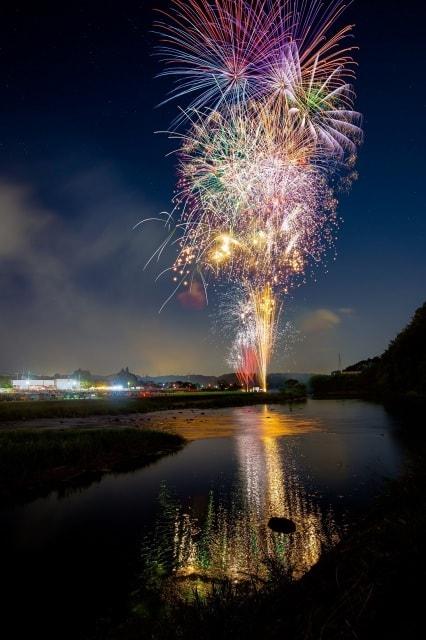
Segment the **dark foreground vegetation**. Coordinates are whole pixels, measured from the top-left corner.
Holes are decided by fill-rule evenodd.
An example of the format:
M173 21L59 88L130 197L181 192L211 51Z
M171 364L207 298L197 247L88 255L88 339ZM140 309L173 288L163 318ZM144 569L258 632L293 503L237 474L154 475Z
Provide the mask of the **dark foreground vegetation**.
M389 483L385 492L376 502L368 513L336 548L322 557L317 565L300 581L294 582L281 570L272 568L271 580L262 588L250 582L238 587L229 583L218 585L208 599L196 597L189 603L175 598L167 601L145 588L134 599L134 609L128 620L118 628L100 630L95 640L137 640L148 637L160 640L185 639L213 640L237 638L257 638L299 640L345 640L379 638L417 639L424 636L423 596L426 573L426 558L424 552L424 535L426 524L426 473L423 456L402 479Z
M161 456L178 450L185 442L180 436L163 432L122 428L115 429L21 430L0 430L0 502L29 498L42 494L57 488L64 489L73 485L80 486L91 482L107 472L129 470L151 462Z
M315 397L372 397L392 403L399 402L406 402L423 404L426 400L426 303L418 309L408 326L391 342L388 348L381 356L362 361L330 376L314 376L311 380L311 387Z
M280 392L283 400L293 401L297 401L302 400L307 397L307 389L306 385L302 383L297 380L289 378L291 379L286 380Z
M266 403L279 403L285 400L295 398L287 398L278 393L251 393L233 392L224 393L216 392L211 394L195 393L190 393L165 396L157 396L134 399L127 398L105 399L71 400L21 401L10 401L0 403L0 422L24 421L33 419L56 418L83 418L94 415L118 415L187 408L209 409L251 405Z

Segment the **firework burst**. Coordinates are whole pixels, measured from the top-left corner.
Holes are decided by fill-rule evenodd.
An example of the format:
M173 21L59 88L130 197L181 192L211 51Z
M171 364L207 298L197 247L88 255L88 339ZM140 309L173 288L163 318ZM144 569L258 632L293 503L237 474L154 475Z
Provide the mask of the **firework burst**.
M239 109L229 108L227 117L214 111L208 118L199 116L189 134L182 137L183 141L179 156L180 164L179 190L174 201L182 212L180 226L182 230L179 255L173 268L176 280L196 268L208 277L212 275L233 282L251 281L263 286L268 283L275 289L286 290L294 279L302 275L310 262L319 260L333 240L334 234L336 201L329 186L325 168L313 163L313 152L308 140L298 134L275 129L270 113Z
M342 0L332 0L326 5L320 0L312 0L309 4L303 0L253 0L249 2L242 0L215 0L209 3L198 0L172 0L170 11L162 12L155 25L161 41L157 52L166 66L161 75L174 77L176 85L168 99L187 98L190 102L188 106L195 108L218 108L224 97L240 103L266 95L285 95L289 85L294 85L297 79L301 84L322 85L327 78L331 78L334 90L353 76L354 63L351 54L353 48L344 44L353 27L345 26L329 37L330 31L346 7ZM297 61L290 58L297 50Z
M352 170L357 146L362 140L361 117L354 109L352 48L345 45L352 26L333 30L345 6L340 0L332 0L325 4L319 0L253 0L249 3L242 0L172 0L170 9L155 23L162 40L159 52L166 65L163 75L173 76L177 82L168 99L178 98L188 102L178 119L186 127L171 134L180 143L177 150L179 179L173 206L179 221L156 253L160 254L168 242L178 245L178 256L170 269L177 289L181 284L190 286L196 273L206 287L208 282L238 283L244 292L241 304L249 309L237 332L231 355L236 371L246 380L254 355L262 388L266 388L266 374L276 339L281 296L302 280L309 267L320 262L334 241L337 221L334 177Z

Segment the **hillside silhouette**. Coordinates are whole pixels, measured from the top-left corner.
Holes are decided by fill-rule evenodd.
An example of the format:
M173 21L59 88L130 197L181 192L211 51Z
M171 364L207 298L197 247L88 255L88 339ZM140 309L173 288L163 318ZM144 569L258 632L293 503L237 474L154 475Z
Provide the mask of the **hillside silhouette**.
M341 372L336 372L330 376L314 376L311 380L311 387L315 395L362 396L373 396L383 398L419 398L426 399L426 302L417 309L412 319L404 330L400 332L381 356L362 361L351 366Z

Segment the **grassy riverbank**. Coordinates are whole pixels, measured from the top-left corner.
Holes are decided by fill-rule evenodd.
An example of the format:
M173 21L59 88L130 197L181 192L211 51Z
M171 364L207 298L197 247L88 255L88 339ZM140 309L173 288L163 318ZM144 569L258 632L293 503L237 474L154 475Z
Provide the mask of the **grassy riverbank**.
M162 432L124 428L116 429L28 430L0 430L0 501L11 501L21 498L26 498L45 493L54 488L64 488L71 485L84 484L100 477L103 473L140 467L163 455L177 451L185 442L180 436Z
M426 499L424 490L426 478L424 455L419 455L418 461L404 477L388 484L385 493L377 499L368 513L336 548L322 557L317 565L300 581L294 583L278 569L261 591L250 582L238 588L231 584L220 585L208 600L196 598L190 603L177 600L165 603L153 598L142 601L128 621L118 629L97 636L97 640L133 640L144 637L166 640L195 637L202 640L213 640L233 638L266 638L276 640L284 637L290 640L341 640L380 638L417 638L423 636L423 587L426 577L426 561L423 546L426 527Z
M278 403L287 401L281 394L273 393L254 393L230 392L205 393L184 394L168 396L157 396L134 399L125 398L107 399L27 401L9 401L0 403L0 428L2 422L23 422L33 419L56 418L83 418L94 415L120 415L177 409L195 408L200 409L205 409L252 405L266 403Z

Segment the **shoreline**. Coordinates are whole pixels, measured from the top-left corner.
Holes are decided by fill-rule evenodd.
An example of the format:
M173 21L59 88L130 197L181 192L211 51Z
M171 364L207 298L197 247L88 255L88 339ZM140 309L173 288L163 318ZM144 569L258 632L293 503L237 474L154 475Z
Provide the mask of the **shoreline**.
M215 409L262 404L287 404L306 400L306 398L288 398L279 393L222 393L218 392L204 395L190 394L183 396L166 396L131 399L127 398L107 399L15 401L0 402L0 429L22 426L27 426L36 420L48 420L52 419L63 420L71 418L85 420L94 416L115 417L151 413L161 411L191 409Z
M118 401L58 401L58 405L54 406L55 401L47 401L42 407L32 406L38 402L14 403L13 407L0 407L0 433L4 430L40 429L95 428L124 426L140 428L152 427L156 416L162 417L188 412L192 412L199 417L212 410L217 413L224 409L270 405L288 405L306 403L306 398L289 399L277 394L258 394L236 394L229 396L195 398L180 398L172 402L167 398L161 398L159 403L146 401L158 399L145 399L137 401L122 403ZM102 402L102 406L88 403L95 403Z
M315 421L307 419L300 421L300 416L293 417L289 411L287 419L283 425L277 418L277 407L283 406L287 407L289 403L262 403L240 406L209 408L187 408L162 410L146 413L138 413L115 415L95 415L84 418L55 418L35 419L23 423L19 421L4 423L0 426L0 435L8 431L23 432L29 429L42 432L51 431L73 431L81 429L92 431L101 431L105 429L124 430L129 428L142 432L153 430L159 433L169 433L178 435L188 441L213 438L232 437L238 432L231 411L235 410L249 414L262 408L263 412L264 428L272 435L276 437L290 435L298 435L314 430L322 430ZM304 403L291 403L296 406Z

